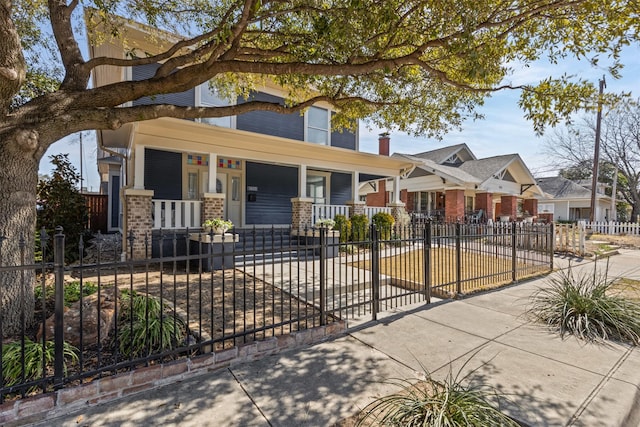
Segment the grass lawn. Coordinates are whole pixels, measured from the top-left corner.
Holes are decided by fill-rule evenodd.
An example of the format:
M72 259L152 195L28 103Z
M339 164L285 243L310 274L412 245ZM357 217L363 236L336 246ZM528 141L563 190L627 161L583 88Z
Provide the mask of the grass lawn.
M635 300L640 301L640 280L637 280L625 278L619 278L614 284L612 288L614 291L619 292L628 298Z
M470 293L495 288L512 282L512 262L510 257L498 256L485 252L477 252L463 251L461 255L460 270L461 289L463 293ZM406 288L414 288L424 283L423 264L423 250L420 249L382 258L380 262L380 272L384 275L391 277L394 284ZM456 294L456 253L454 249L441 247L431 249L431 284L437 295L439 289L444 294ZM527 265L519 261L516 265L519 279L548 271L548 265ZM354 263L358 268L371 269L371 260Z

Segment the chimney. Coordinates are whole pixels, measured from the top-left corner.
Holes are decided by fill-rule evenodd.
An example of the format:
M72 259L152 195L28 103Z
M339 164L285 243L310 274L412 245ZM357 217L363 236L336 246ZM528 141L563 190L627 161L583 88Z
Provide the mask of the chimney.
M379 155L388 156L389 156L390 152L390 140L389 133L385 132L379 135Z

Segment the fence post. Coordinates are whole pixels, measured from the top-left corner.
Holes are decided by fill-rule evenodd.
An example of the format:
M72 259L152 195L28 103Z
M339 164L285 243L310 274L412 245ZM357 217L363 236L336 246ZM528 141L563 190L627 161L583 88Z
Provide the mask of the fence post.
M54 387L56 390L63 387L64 375L64 327L63 323L64 305L64 264L65 238L62 227L58 226L55 230L53 252L54 250L54 262L55 294L54 351Z
M430 259L431 251L431 243L432 235L431 222L429 219L425 224L423 234L424 241L423 246L424 249L423 254L423 271L424 277L425 293L426 303L430 305L431 299L431 257Z
M517 265L516 261L517 257L517 253L516 246L517 248L516 234L516 230L517 224L514 220L514 222L512 222L512 234L511 238L512 248L512 282L516 282L517 277L516 270Z
M380 285L380 276L379 259L380 255L379 246L379 240L378 231L375 224L371 224L370 229L371 249L371 253L372 297L372 320L377 320L377 315L379 311Z
M327 243L327 227L319 227L320 253L320 285L319 296L320 300L319 304L320 316L320 325L322 326L326 324L325 302L326 294L326 265Z
M548 245L550 261L550 268L552 272L554 268L554 257L555 235L555 227L553 222L550 223L549 232L549 243Z
M461 231L462 225L460 222L456 222L455 227L456 252L456 292L457 296L462 295L461 282Z

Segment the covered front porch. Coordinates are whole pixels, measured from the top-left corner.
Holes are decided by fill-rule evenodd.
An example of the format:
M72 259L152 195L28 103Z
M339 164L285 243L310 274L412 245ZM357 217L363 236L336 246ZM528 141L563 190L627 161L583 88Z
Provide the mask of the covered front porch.
M405 174L414 167L411 162L340 148L173 119L160 119L137 124L131 138L131 155L128 172L132 184L123 189L123 229L141 233L157 230L179 230L199 228L205 219L222 218L232 221L236 228L254 227L289 226L296 228L312 227L320 218L333 218L337 214L350 216L359 212L371 216L382 209L370 209L359 199L357 190L363 182L378 178L395 177Z

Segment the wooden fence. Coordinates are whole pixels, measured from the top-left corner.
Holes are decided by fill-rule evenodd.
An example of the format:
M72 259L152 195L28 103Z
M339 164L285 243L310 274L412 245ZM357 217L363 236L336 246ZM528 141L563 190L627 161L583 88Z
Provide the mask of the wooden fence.
M108 198L108 195L90 194L84 194L85 202L88 209L88 218L87 229L95 232L99 231L103 233L107 233Z
M555 251L560 252L567 252L580 255L585 255L585 247L586 231L585 222L579 222L576 224L556 224L555 229Z

